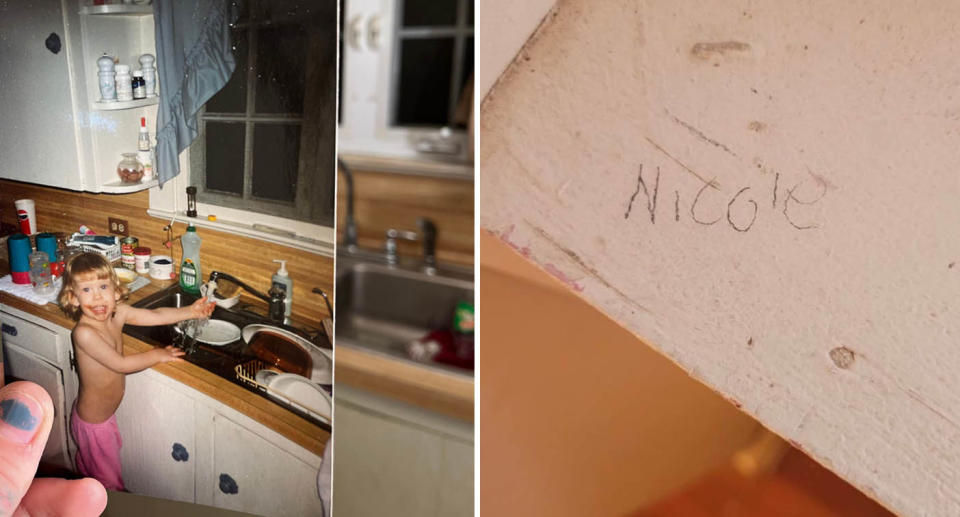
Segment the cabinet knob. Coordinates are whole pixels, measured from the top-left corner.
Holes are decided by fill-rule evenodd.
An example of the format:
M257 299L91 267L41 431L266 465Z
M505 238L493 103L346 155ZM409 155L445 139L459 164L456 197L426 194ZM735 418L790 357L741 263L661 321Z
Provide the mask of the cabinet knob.
M2 323L2 332L8 334L12 336L17 336L17 330L15 326L4 323L3 325Z
M174 443L172 447L172 451L171 456L176 461L181 461L186 462L189 458L189 453L183 445L179 443Z
M223 494L238 494L238 486L236 482L232 477L225 473L221 473L219 479L219 488Z
M45 41L45 46L48 50L54 54L59 53L62 47L61 41L59 35L55 33L51 33Z

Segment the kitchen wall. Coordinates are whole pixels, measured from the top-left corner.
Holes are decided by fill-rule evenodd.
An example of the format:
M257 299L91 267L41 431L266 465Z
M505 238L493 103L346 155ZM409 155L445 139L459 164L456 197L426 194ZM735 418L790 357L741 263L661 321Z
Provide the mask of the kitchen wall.
M474 247L474 184L472 179L434 177L369 170L359 167L352 167L355 193L355 211L359 246L371 249L382 249L384 244L384 233L388 228L416 230L416 218L421 217L431 218L438 227L437 253L438 261L472 266ZM338 178L338 233L341 237L346 214L347 198L346 180L341 172ZM400 250L403 255L422 256L422 246L418 243L400 242Z
M308 322L315 324L328 315L322 297L311 292L312 287L319 287L333 297L333 259L275 244L199 227L198 232L203 240L201 251L202 265L205 271L219 270L232 274L254 287L265 291L269 288L270 278L278 267L271 259L288 259L287 268L295 283L294 290L293 313ZM14 200L24 198L35 199L39 230L44 231L72 233L83 223L99 234L108 234L108 216L128 220L131 235L138 237L142 246L150 247L156 255L162 252L166 233L162 229L168 221L147 216L148 191L122 195L84 193L4 180L0 180L0 221L15 224ZM174 237L184 234L186 227L185 223L176 223ZM178 261L182 251L179 242L175 242L173 257Z
M628 515L727 461L733 452L752 442L760 429L757 423L653 349L496 238L481 231L480 254L483 353L479 354L479 370L483 372L480 393L480 504L489 515L549 515L558 517L589 515Z

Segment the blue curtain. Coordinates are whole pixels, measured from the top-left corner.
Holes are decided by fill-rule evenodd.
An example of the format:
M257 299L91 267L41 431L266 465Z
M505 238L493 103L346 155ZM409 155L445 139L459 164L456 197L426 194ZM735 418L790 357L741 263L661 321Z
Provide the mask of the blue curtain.
M232 51L229 27L236 19L237 11L230 0L154 0L154 11L157 58L156 62L159 93L159 105L156 136L157 140L155 169L161 186L180 173L178 156L198 135L199 131L196 114L205 103L228 82L236 66Z

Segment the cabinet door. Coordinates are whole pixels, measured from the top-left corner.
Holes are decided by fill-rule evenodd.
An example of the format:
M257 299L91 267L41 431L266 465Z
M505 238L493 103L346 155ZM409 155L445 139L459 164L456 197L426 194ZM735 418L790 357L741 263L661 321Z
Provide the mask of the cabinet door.
M47 443L42 456L42 461L73 470L73 466L68 451L67 443L68 429L68 412L71 408L65 407L65 397L63 375L62 371L37 355L14 344L5 339L3 343L3 365L5 379L7 383L17 380L24 380L31 381L43 387L50 394L54 407L54 423Z
M397 517L468 517L473 515L473 457L472 424L456 420L340 384L337 388L334 461L334 482L333 515L360 517L386 515Z
M188 502L195 502L195 467L198 453L195 449L194 400L176 388L175 381L160 379L162 375L150 370L127 376L125 397L117 413L118 422L123 442L121 453L123 478L127 489L136 494Z
M62 4L77 7L75 2L63 3L59 0L36 0L29 2L16 1L5 2L0 20L0 90L0 111L4 119L0 127L0 177L9 179L79 190L83 187L79 170L71 83L68 63L67 40L61 8ZM55 54L44 44L52 33L60 40L61 49ZM79 55L81 49L72 49Z
M214 433L213 506L269 516L322 516L322 505L317 488L317 468L306 463L247 429L217 413L213 425Z

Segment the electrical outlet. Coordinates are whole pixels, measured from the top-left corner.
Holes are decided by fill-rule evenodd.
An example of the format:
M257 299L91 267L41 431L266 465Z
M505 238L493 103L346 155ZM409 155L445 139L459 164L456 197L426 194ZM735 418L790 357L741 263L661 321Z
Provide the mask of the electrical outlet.
M110 217L108 218L109 228L110 233L125 236L129 236L129 229L127 221L123 219L119 219Z

